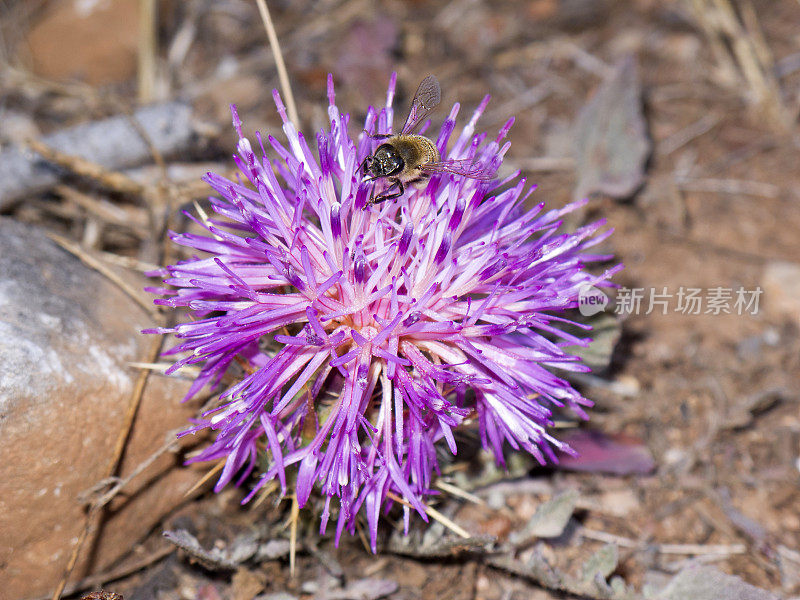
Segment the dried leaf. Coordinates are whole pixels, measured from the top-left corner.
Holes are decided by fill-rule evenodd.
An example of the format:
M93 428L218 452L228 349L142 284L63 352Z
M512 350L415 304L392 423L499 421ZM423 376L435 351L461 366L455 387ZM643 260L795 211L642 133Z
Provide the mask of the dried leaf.
M711 567L699 567L686 569L677 574L664 589L656 596L656 600L685 600L690 598L694 600L717 600L721 599L730 600L778 600L778 597L769 592L746 583L738 577L725 574Z
M645 165L651 150L651 144L646 132L646 124L641 107L641 88L636 61L631 55L618 62L612 74L602 84L594 96L583 108L577 118L575 137L575 152L578 181L574 196L579 199L594 193L602 193L615 198L628 198L643 184Z
M239 565L235 562L231 560L227 553L215 548L209 551L203 548L195 537L187 531L182 530L164 530L163 537L173 544L180 548L200 563L206 568L210 570L236 570Z
M586 583L593 581L598 574L604 579L611 575L618 565L618 547L613 544L609 544L602 547L589 558L584 564L582 568L582 580Z
M503 570L532 580L550 589L564 589L564 584L562 578L562 574L550 566L538 550L534 550L529 562L524 563L510 555L492 556L487 559L487 563L495 567Z
M544 503L538 508L526 526L521 530L510 535L509 542L514 546L522 546L538 538L551 538L560 536L564 531L574 511L578 496L577 490L569 490Z
M559 469L598 473L607 473L616 475L643 474L651 473L655 467L655 462L648 448L638 439L620 434L614 435L608 435L598 431L581 429L562 436L562 440L566 443L576 452L578 456L564 455L559 457Z
M531 580L549 589L569 592L571 594L585 598L609 600L639 600L640 596L619 577L613 577L609 586L600 573L596 573L594 577L588 581L579 580L551 566L538 550L536 548L528 562L524 563L510 555L493 556L487 557L486 561L489 565Z
M580 322L593 326L590 335L592 341L588 347L580 346L569 346L564 348L565 352L578 356L582 359L582 362L591 368L593 372L603 371L607 369L611 363L613 352L621 336L622 328L620 320L615 316L607 312L602 312L587 318L582 318Z

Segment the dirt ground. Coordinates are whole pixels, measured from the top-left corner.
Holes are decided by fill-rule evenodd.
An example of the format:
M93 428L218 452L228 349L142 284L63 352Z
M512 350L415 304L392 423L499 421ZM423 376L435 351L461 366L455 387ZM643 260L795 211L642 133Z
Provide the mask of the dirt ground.
M480 127L491 132L515 115L507 163L539 186L533 198L557 207L571 200L578 180L569 132L582 108L621 57L632 53L638 60L643 112L651 148L642 186L628 199L595 194L581 218L605 217L616 232L605 245L626 267L614 280L625 288L647 291L640 314L619 315L621 334L608 367L580 385L596 404L587 427L630 448L649 450L655 465L651 473L613 474L606 469L535 469L475 490L483 505L451 498L445 503L453 520L474 534L491 534L503 541L528 520L540 504L566 489L578 489L577 507L565 534L536 544L536 551L564 572L576 573L585 559L607 543L616 543L620 556L614 572L636 589L662 586L684 566L706 563L786 599L800 594L800 298L791 295L800 283L771 275L780 263L800 265L800 137L796 118L800 95L800 4L794 0L739 2L742 29L771 53L759 55L778 91L764 99L736 57L737 38L714 48L704 19L691 10L704 2L553 0L516 1L456 0L445 3L427 1L305 0L270 3L305 132L324 124L326 75L334 73L338 106L360 122L368 105L382 103L390 72L398 72L400 113L423 75L434 72L441 82L445 107L458 100L467 115L487 92L493 99ZM104 586L127 598L249 598L283 592L294 598L373 598L375 588L361 596L352 586L366 578L384 581L388 598L516 600L571 597L532 578L500 569L480 551L430 558L385 550L373 557L358 538L345 537L338 549L301 516L296 576L290 576L288 558L245 562L236 569L204 568L177 552ZM243 0L160 2L151 99L181 98L190 102L205 132L195 148L172 163L209 165L226 172L234 146L228 104L236 103L248 130L275 131L279 122L270 95L279 80L255 4ZM70 26L61 9L72 2L7 3L3 8L2 110L13 111L24 130L43 133L135 106L137 38L116 11L103 15L99 34L85 37L68 62L47 45ZM205 548L230 545L237 535L265 527L288 539L288 503L239 506L240 491L206 494L177 510L163 528L192 530ZM30 202L13 204L3 214L44 226L97 249L142 259L143 239L118 224L89 237L87 213L47 191ZM757 314L684 314L674 309L679 288L763 289ZM658 308L645 315L650 290L673 294L666 315ZM158 530L133 553L139 559L165 546ZM116 195L112 199L132 214L146 210L140 201ZM114 10L138 10L120 0Z

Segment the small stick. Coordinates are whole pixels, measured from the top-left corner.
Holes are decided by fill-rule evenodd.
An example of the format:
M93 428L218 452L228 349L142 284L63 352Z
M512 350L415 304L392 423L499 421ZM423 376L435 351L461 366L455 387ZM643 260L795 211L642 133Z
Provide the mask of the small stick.
M263 487L258 496L253 503L251 508L255 509L265 502L268 497L275 491L278 489L278 483L273 480L268 483Z
M286 99L286 105L289 118L297 128L300 126L299 119L295 103L282 53L270 14L265 0L256 0L257 5L268 36L269 42L272 49L275 60L282 92Z
M656 546L657 550L663 554L694 555L726 555L743 554L747 552L747 547L743 544L719 545L685 544L663 544Z
M660 155L667 156L709 131L719 123L721 119L718 115L712 114L708 114L692 124L681 130L673 134L658 144L657 150Z
M745 180L705 178L706 179L681 179L675 182L679 189L688 191L705 192L738 195L748 195L769 198L777 198L780 194L781 190L779 186L773 184L762 182Z
M54 191L64 199L77 205L105 224L110 224L128 229L138 237L147 236L147 224L145 219L139 218L143 211L137 214L125 210L117 205L105 200L98 200L89 195L63 184L54 186Z
M67 169L80 176L87 177L99 183L116 192L139 195L143 193L145 187L122 173L111 171L100 165L75 155L67 154L54 149L36 139L29 139L27 145L46 160Z
M147 263L132 257L124 256L106 251L99 251L99 255L103 257L107 262L115 264L127 269L143 272L157 271L160 267L152 263Z
M638 542L632 539L582 527L579 532L583 537L608 544L613 544L623 548L640 549L651 547L662 554L695 555L699 556L710 555L728 555L743 554L747 552L747 547L743 544L718 545L688 544L650 544L643 542Z

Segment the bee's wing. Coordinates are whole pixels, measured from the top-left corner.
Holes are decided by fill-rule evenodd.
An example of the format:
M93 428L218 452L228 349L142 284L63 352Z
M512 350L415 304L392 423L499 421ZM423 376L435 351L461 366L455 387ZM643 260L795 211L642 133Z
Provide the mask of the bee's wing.
M449 173L479 180L489 181L495 178L496 169L491 166L473 162L473 159L450 159L439 162L428 163L418 166L419 170L428 173Z
M416 92L412 101L410 110L405 123L400 134L407 134L413 131L437 107L441 100L441 92L439 83L434 75L428 75L420 84Z

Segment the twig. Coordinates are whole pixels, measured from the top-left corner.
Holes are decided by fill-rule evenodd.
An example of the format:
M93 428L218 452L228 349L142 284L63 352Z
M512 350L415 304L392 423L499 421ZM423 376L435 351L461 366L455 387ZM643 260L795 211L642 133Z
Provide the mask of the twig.
M704 30L714 52L725 71L729 80L736 81L736 72L740 74L755 101L764 111L765 115L773 125L783 132L792 127L792 116L783 103L778 82L775 76L772 56L764 41L755 11L750 3L745 1L740 2L738 11L729 0L689 0L699 23Z
M468 539L472 537L469 533L447 517L432 507L426 505L425 508L426 513L440 523L464 539Z
M137 195L143 194L144 186L119 172L110 170L98 164L75 155L64 153L52 148L38 140L32 139L26 143L29 147L48 161L56 164L80 176L87 177L116 192Z
M657 148L659 155L666 156L681 148L690 142L706 133L715 127L720 121L720 116L713 114L708 114L692 124L670 136L658 144Z
M124 478L112 477L108 480L102 481L95 485L96 488L102 486L108 482L114 484L111 488L92 502L104 507L112 500L134 479L156 461L159 457L168 452L179 447L180 442L175 435L182 430L179 429L167 434L174 439L165 443L148 457L142 461ZM194 485L183 497L187 497L206 480L203 478L199 483Z
M104 223L126 228L139 238L145 237L147 233L146 221L141 218L142 214L133 214L117 205L105 200L98 200L89 195L62 184L55 186L54 191L64 199L77 205L86 211L93 217Z
M762 182L744 180L704 178L706 179L680 179L675 183L681 190L717 193L739 195L749 195L758 197L775 198L779 196L780 192L780 187L776 185Z
M294 123L296 127L300 126L299 118L295 103L282 53L270 14L265 0L256 0L257 5L268 36L269 42L275 58L281 89L286 100L286 106L289 118Z
M158 270L159 266L151 263L147 263L133 257L124 256L106 251L100 251L99 254L106 261L120 266L126 269L143 272L149 272Z
M730 555L743 554L747 552L747 547L743 544L716 545L692 544L651 544L604 532L581 527L579 532L583 537L608 544L614 544L620 547L634 549L642 549L651 548L662 554L693 555L697 556L708 555Z
M620 547L627 548L638 548L643 547L641 543L626 537L619 536L602 531L591 530L581 526L580 533L583 537L608 544L614 544Z
M508 554L485 557L485 564L519 576L532 581L548 589L561 591L583 598L588 598L594 600L637 600L641 597L623 583L609 586L602 576L586 580L576 578L551 566L538 550L534 550L532 556L524 562Z
M467 539L472 537L469 533L447 517L432 507L425 505L425 511L429 516L443 525L461 537ZM387 492L387 497L401 504L410 508L414 508L410 503L392 492Z
M158 372L163 375L174 363L169 362L149 363L135 361L127 363L128 366L139 369L147 369ZM194 366L184 365L169 376L173 377L177 374L184 375L188 378L194 379L200 374L201 370L199 367Z
M279 485L276 481L272 480L263 486L255 500L253 501L251 509L254 510L258 507L262 505L271 494L277 490ZM224 462L220 464L224 466Z
M687 544L662 544L655 546L659 553L666 554L691 555L701 556L704 555L730 555L743 554L747 552L747 547L743 544L717 545Z
M225 462L221 461L215 465L208 472L202 476L200 480L196 483L184 494L184 499L190 496L199 489L216 474L224 468Z

